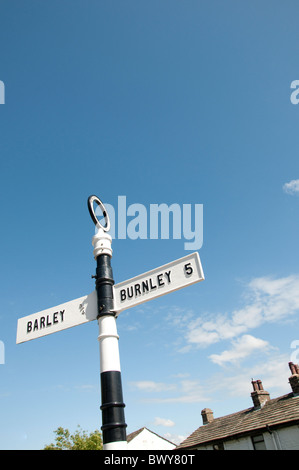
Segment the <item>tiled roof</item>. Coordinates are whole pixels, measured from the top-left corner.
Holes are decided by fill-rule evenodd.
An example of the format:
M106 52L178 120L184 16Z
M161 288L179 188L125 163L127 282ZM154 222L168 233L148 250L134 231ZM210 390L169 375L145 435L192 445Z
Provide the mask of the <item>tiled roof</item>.
M211 423L200 427L178 446L178 449L183 448L191 448L201 444L207 444L219 440L223 440L250 432L259 430L267 427L276 426L293 421L299 422L299 396L295 396L291 393L286 395L270 400L261 408L256 409L252 407L239 412L214 419Z

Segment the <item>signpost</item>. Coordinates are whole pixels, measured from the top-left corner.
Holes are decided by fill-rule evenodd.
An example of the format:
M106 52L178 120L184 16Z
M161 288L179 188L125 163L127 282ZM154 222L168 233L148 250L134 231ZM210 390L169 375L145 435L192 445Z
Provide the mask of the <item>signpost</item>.
M115 450L126 449L126 427L122 392L121 375L116 318L122 311L203 280L204 276L199 256L196 252L128 280L115 285L111 266L112 250L111 246L112 240L111 236L107 233L110 229L110 220L103 203L95 196L89 196L88 201L88 208L91 216L98 230L92 241L94 247L93 254L97 262L96 275L96 289L90 294L45 310L20 318L17 325L17 344L28 341L97 319L99 326L100 359L102 410L102 428L104 450ZM93 208L94 202L100 206L105 220L105 227L98 221Z

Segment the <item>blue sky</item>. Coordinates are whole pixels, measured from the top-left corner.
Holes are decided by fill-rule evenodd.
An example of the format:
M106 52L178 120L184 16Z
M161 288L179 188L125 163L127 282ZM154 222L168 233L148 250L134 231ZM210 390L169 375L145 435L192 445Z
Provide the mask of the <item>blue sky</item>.
M201 409L211 407L216 418L251 406L251 378L261 379L272 398L288 392L289 360L298 360L299 326L299 269L298 265L299 213L298 184L284 185L299 179L298 151L299 107L291 102L291 83L299 78L298 53L298 2L190 0L138 1L53 0L49 2L2 0L0 4L0 80L5 84L5 104L0 106L1 204L1 286L0 339L5 349L5 359L0 366L0 445L2 449L39 449L54 440L53 432L60 425L73 431L78 425L90 432L101 426L98 327L94 322L16 346L16 319L93 292L95 266L91 242L95 230L87 209L87 197L93 193L117 208L118 196L126 196L127 205L139 203L149 210L151 204L203 204L203 244L199 250L206 281L121 313L117 320L128 433L144 426L177 442L202 424ZM183 239L127 239L114 239L112 264L116 283L187 255Z

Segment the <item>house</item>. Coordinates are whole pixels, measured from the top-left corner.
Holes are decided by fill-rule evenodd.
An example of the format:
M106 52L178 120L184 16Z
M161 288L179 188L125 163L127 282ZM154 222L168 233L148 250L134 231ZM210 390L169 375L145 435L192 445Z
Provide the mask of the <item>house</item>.
M247 409L222 417L214 418L212 409L206 408L201 411L203 424L178 446L177 449L200 450L299 450L299 365L289 362L291 373L289 380L292 392L271 400L268 392L264 390L261 380L252 381L253 390L251 394L253 406Z
M130 450L172 450L177 447L175 444L144 427L134 432L133 432L127 436L127 449Z

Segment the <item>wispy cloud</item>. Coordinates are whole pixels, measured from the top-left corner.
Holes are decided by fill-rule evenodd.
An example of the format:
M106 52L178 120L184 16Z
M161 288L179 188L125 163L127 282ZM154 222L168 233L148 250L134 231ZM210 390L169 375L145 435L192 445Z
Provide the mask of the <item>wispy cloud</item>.
M184 440L188 437L184 435L173 434L169 433L165 433L163 437L168 440L172 442L177 445L178 445Z
M288 194L294 195L295 194L299 194L299 179L295 180L291 180L290 182L284 184L283 187L284 192L285 192Z
M175 390L177 385L173 384L169 384L160 382L148 381L137 381L135 382L131 382L130 384L136 389L151 393L154 392L159 392Z
M223 397L231 398L236 397L248 397L248 406L251 406L250 394L252 391L251 378L262 380L264 389L275 396L281 394L290 392L290 388L288 378L290 374L288 366L289 356L275 351L265 359L256 360L246 367L236 368L235 366L216 372L202 380L184 380L171 384L164 384L163 390L166 390L169 385L171 386L171 393L157 393L158 396L150 397L150 391L146 389L141 398L143 403L166 404L199 404L203 407L212 402L216 402L223 399ZM247 339L247 346L248 350L268 349L268 343L249 336ZM155 425L170 426L172 421L165 418L155 418ZM152 386L152 390L158 391L161 387L161 383L157 383L157 387ZM238 346L234 349L238 350Z
M255 360L250 366L239 368L233 368L230 373L226 368L225 373L220 372L214 374L206 380L206 387L217 392L222 398L224 393L228 397L249 397L252 391L251 378L257 379L261 379L265 390L269 391L273 396L290 392L290 388L288 380L290 373L288 366L289 356L286 354L280 354L276 351L266 360Z
M171 427L175 426L175 424L172 420L164 418L156 417L153 423L153 425L158 426Z
M223 340L232 340L254 328L259 327L265 323L276 322L287 319L299 311L299 276L293 275L287 277L276 279L268 277L262 277L253 279L248 285L245 295L246 303L243 308L235 310L230 314L221 314L207 320L201 317L195 319L189 323L186 339L188 344L199 347L205 347Z
M167 324L169 328L184 324L185 336L180 335L180 340L176 344L176 350L208 347L217 344L221 346L221 342L227 342L222 351L210 351L208 357L212 363L225 368L225 375L220 369L214 371L207 377L197 380L196 373L193 380L188 376L188 372L173 374L168 381L163 382L147 381L132 382L131 385L140 392L140 399L145 403L180 404L199 403L204 406L221 395L232 396L243 396L251 392L250 377L261 378L265 386L273 389L277 392L287 393L289 387L287 375L288 371L287 363L291 359L286 355L280 355L278 349L274 347L267 340L252 334L251 330L256 329L270 323L291 322L299 311L299 275L291 275L285 277L275 278L268 276L255 278L246 284L241 300L241 307L230 312L214 315L210 313L199 317L194 312L188 311L185 317L183 309L172 309L167 316ZM244 360L255 355L255 360L251 363ZM242 367L235 367L242 363Z
M130 385L139 390L146 393L171 392L166 395L160 395L157 397L145 397L141 400L144 402L159 403L195 403L208 400L207 395L201 383L197 380L181 380L176 383L165 383L149 381L133 382Z
M226 350L219 354L213 354L208 357L212 360L211 361L221 366L227 363L237 364L240 360L252 355L252 353L263 351L263 352L268 351L272 348L268 342L250 335L243 335L243 336L232 342L232 347L230 350Z

